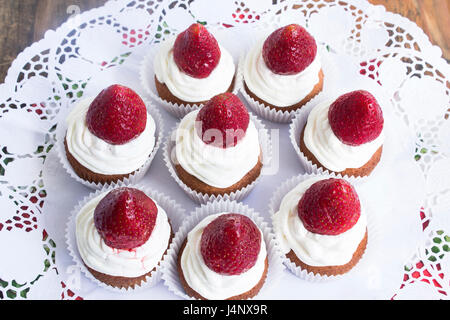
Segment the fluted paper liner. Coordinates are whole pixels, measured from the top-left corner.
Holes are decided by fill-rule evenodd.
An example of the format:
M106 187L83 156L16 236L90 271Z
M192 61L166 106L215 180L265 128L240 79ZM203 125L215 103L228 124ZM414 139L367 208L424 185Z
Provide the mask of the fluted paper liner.
M380 231L379 231L381 227L374 217L374 213L363 204L363 209L365 212L367 219L368 240L366 248L361 258L355 266L350 271L345 274L328 276L310 272L298 266L293 262L284 254L282 256L283 264L296 276L304 280L315 282L319 282L343 278L349 273L361 266L367 253L373 253L374 249L375 248L379 247ZM365 180L358 177L343 177L334 173L328 174L312 174L302 174L284 181L278 189L274 193L269 203L269 214L271 218L272 228L274 216L278 211L284 196L302 182L314 177L335 178L345 179L354 186L358 193L358 185L365 182ZM279 240L274 230L275 240L279 245ZM360 198L362 203L365 200Z
M110 183L106 184L96 183L85 180L78 176L76 172L73 169L67 158L64 143L68 125L67 127L66 119L72 109L73 108L69 108L60 114L56 132L56 147L59 160L65 170L73 179L90 188L98 190L103 188L103 187L112 184ZM143 165L121 181L126 184L137 183L143 178L149 169L163 141L164 123L160 113L155 106L144 99L144 102L147 107L147 112L151 115L155 122L156 127L155 134L155 145L150 155ZM114 183L119 181L113 181Z
M245 198L249 194L259 181L261 177L261 174L250 184L243 188L233 192L220 195L213 195L201 193L194 190L185 184L178 176L176 172L174 163L171 155L176 143L174 138L177 129L180 123L178 123L168 136L163 149L165 163L172 177L191 199L198 203L204 204L210 201L223 199L232 201L233 200L239 201ZM260 145L262 150L262 160L263 168L270 163L272 156L272 147L270 138L267 130L260 120L250 113L250 121L253 121L258 132Z
M315 173L319 174L324 173L330 173L330 171L321 166L316 165L310 160L306 156L300 149L300 143L301 133L303 129L306 125L309 115L313 107L320 103L320 102L324 101L325 95L319 94L308 103L298 112L294 116L292 120L290 125L289 134L292 145L298 156L304 168L307 173Z
M287 111L278 110L271 108L263 103L252 98L245 89L244 84L244 65L247 54L240 56L238 67L236 89L241 93L254 113L263 118L270 121L280 123L289 123L292 119L300 110L304 109L307 104L314 99L317 95L313 97L310 101L297 110ZM324 74L324 83L322 91L317 94L320 95L325 89L328 86L327 83L334 82L331 78L335 72L335 67L331 57L324 48L319 48L318 54L320 54L322 66L322 70ZM252 46L250 48L251 51Z
M280 250L271 229L261 216L251 208L235 201L222 200L210 202L196 209L186 218L176 234L168 251L168 256L164 261L163 265L162 278L165 284L171 291L182 298L191 300L195 299L186 294L180 282L177 266L177 261L178 253L189 232L200 222L208 216L219 213L237 213L242 214L250 218L258 227L262 232L267 249L268 263L268 268L267 277L262 287L260 292L269 292L272 287L276 286L283 274L284 267L282 263Z
M308 120L309 115L313 108L319 104L326 101L332 101L342 94L351 91L351 89L337 89L333 92L321 93L308 102L300 111L295 114L290 124L289 133L291 143L301 162L304 168L307 173L322 173L327 174L334 173L339 174L321 166L314 164L300 149L300 144L301 134ZM379 105L388 105L383 94L375 87L368 88L369 92L377 94L376 95L377 100L382 104ZM370 176L357 176L362 179L368 179ZM360 87L366 87L363 83ZM387 127L385 120L385 128ZM386 117L387 112L384 112ZM349 175L345 175L346 178Z
M194 110L201 108L204 104L191 103L183 104L173 103L161 98L158 94L155 83L154 76L155 78L154 65L153 67L154 60L160 48L160 43L152 47L142 61L140 67L139 75L141 84L150 98L156 102L163 107L166 111L170 113L174 116L178 118L183 118L187 114ZM236 69L232 93L237 94L238 90L237 83L238 83ZM221 91L216 94L222 93ZM218 39L218 40L220 44L220 39Z
M76 233L76 218L81 209L90 201L103 193L107 194L111 190L121 187L126 187L135 188L141 190L163 209L166 213L169 219L172 228L172 232L175 234L185 218L185 210L176 202L169 197L155 190L151 187L141 184L134 185L118 182L91 193L78 203L71 212L66 227L66 233L65 237L69 253L76 265L86 277L103 288L117 292L124 293L151 287L157 284L161 278L161 269L163 262L167 257L168 251L163 255L160 263L153 272L144 279L139 285L135 285L134 290L132 287L126 288L118 288L105 284L94 277L86 267L79 253L77 244Z

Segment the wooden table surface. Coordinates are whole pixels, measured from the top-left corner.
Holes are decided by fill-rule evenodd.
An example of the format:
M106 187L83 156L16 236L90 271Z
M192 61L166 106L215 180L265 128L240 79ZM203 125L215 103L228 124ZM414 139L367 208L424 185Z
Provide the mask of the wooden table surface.
M70 16L70 6L78 6L82 12L89 9L103 5L107 0L0 0L0 30L2 30L0 37L0 50L1 54L0 63L0 82L3 82L7 71L11 63L21 51L34 42L40 40L48 29L55 29ZM368 0L374 4L383 4L388 11L400 14L417 23L431 39L432 43L441 46L445 59L450 60L450 0Z

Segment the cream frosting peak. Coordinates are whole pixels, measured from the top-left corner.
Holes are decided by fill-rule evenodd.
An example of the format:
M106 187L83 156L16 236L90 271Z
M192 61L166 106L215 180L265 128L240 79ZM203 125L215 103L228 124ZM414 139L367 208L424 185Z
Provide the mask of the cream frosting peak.
M347 264L352 258L359 245L364 238L367 228L367 220L361 203L361 215L357 222L352 228L341 234L337 235L323 235L312 233L306 229L298 215L298 203L301 198L308 188L316 182L327 178L325 177L314 177L300 183L287 194L283 197L278 211L273 215L273 224L275 233L279 241L282 252L287 254L291 249L301 261L311 266L334 266Z
M107 175L120 174L128 174L140 168L148 159L156 144L156 123L150 114L147 114L147 121L145 129L139 136L123 145L112 145L94 135L88 128L86 121L86 115L93 98L89 98L81 101L73 108L66 120L67 125L66 140L68 149L70 153L81 165L94 172Z
M207 266L204 261L201 252L201 237L205 227L216 218L225 213L211 215L206 217L194 228L188 233L186 244L181 257L181 267L185 278L188 285L206 299L215 300L225 299L247 292L258 284L264 274L267 251L263 235L261 231L261 248L256 262L254 266L245 272L238 275L227 276L216 273Z
M162 258L168 246L171 233L171 229L168 218L165 211L155 202L158 210L157 216L154 228L148 240L142 245L132 250L121 250L110 247L105 243L95 226L94 219L94 212L97 205L107 194L106 192L96 197L85 204L76 217L76 237L78 249L83 262L92 269L105 274L113 276L130 277L139 277L149 272L156 267Z
M374 154L382 145L384 141L384 129L378 137L374 140L359 146L352 146L342 143L334 133L329 122L328 115L328 111L333 101L326 101L314 107L308 117L304 133L304 143L308 149L324 167L335 172L341 172L349 168L359 168L365 165L371 159Z
M248 53L243 64L243 72L245 83L251 92L263 100L278 107L287 107L295 104L303 100L314 88L320 82L319 74L321 70L321 60L318 52L313 61L306 69L299 73L294 75L282 75L276 74L269 69L263 59L262 51L264 40L260 40Z
M173 55L173 46L176 38L174 37L161 43L161 46L154 60L154 70L157 80L167 86L172 94L178 98L184 101L195 103L209 100L216 95L227 91L233 80L235 72L235 67L233 58L229 52L219 44L221 55L219 63L214 69L208 77L200 79L192 77L180 70L175 61Z
M179 126L176 131L176 142L175 149L176 161L180 165L189 173L208 185L219 188L226 188L231 186L238 182L250 171L257 165L261 151L259 140L258 132L254 123L250 120L245 136L233 147L229 147L224 149L204 143L197 133L195 127L196 118L199 111L197 110L186 115L181 121Z

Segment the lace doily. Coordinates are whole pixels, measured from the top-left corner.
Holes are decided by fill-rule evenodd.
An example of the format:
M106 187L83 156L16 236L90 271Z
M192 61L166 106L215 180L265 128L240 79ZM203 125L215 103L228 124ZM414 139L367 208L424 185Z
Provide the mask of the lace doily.
M415 186L406 186L415 190L421 205L416 208L406 203L411 219L421 231L409 234L399 226L395 239L407 238L414 252L405 247L399 254L409 257L395 272L404 276L377 293L377 283L368 281L365 286L343 287L339 281L322 286L303 282L287 272L277 289L263 294L262 298L284 299L308 297L327 298L332 297L401 299L406 298L446 299L450 293L450 193L450 72L439 48L432 45L422 30L405 18L385 11L384 7L371 5L364 0L331 1L327 0L263 0L217 1L212 8L209 0L114 0L104 6L73 17L55 31L47 31L44 39L27 48L14 61L0 90L0 248L2 255L0 273L0 299L52 299L123 298L118 294L101 290L84 278L71 261L64 243L64 228L70 211L90 190L71 179L60 165L53 150L57 116L60 110L118 79L134 82L138 93L144 94L138 83L139 65L149 47L169 35L177 33L196 21L226 32L231 29L249 33L254 28L286 24L294 21L306 26L317 39L349 65L348 71L361 75L380 85L391 100L393 114L413 136L416 151L411 156L411 167L400 168L407 178L414 178ZM189 212L196 207L170 178L159 151L148 174L151 185L175 199ZM245 202L265 214L269 205L253 196L258 192L271 194L280 182L292 175L294 171L282 168L277 178L267 176ZM169 299L177 298L160 284L151 290L132 294L127 297ZM299 165L291 146L281 143L280 150L287 153L286 167L292 166L300 174ZM287 126L268 124L270 128L280 128L280 140L288 140ZM165 128L171 128L177 121L169 115L164 113ZM240 41L230 38L230 43Z

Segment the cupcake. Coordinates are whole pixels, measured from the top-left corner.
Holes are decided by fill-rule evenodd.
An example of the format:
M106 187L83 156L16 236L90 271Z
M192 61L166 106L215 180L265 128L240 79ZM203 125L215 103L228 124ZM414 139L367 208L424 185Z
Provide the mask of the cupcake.
M173 104L182 105L197 105L204 104L214 96L222 92L232 91L234 82L235 68L233 58L229 52L219 44L212 34L201 24L197 23L191 25L188 29L181 33L176 38L172 38L161 43L160 49L153 61L155 75L154 79L157 92L160 98Z
M292 24L276 30L265 39L259 42L249 51L244 60L242 68L245 92L252 99L267 108L278 111L287 112L298 110L322 90L324 77L316 43L313 37L302 27L296 24Z
M314 107L308 116L306 124L300 134L299 147L307 161L321 169L349 176L369 176L380 161L384 139L384 123L383 112L374 96L367 91L360 90L347 93L332 101L323 102Z
M209 215L200 222L189 232L178 253L177 265L181 284L188 296L199 299L218 300L234 300L247 299L253 297L259 292L265 281L268 269L268 257L262 232L250 218L244 215L236 213L221 213Z
M67 128L64 139L64 146L66 157L71 167L78 177L87 182L98 184L109 184L129 177L134 174L146 164L147 164L156 144L156 124L154 119L147 111L144 101L132 89L119 85L112 85L102 91L97 97L84 99L73 108L66 120Z
M96 279L105 284L117 288L133 288L146 281L159 265L170 244L173 235L171 225L166 213L160 206L143 192L135 188L121 187L108 192L102 193L85 204L76 216L76 227L75 236L80 257L88 270Z
M177 177L188 187L195 192L212 196L218 196L232 193L242 189L253 183L260 175L262 167L262 149L259 139L259 133L245 106L237 96L231 93L225 93L213 97L205 106L186 115L181 121L174 134L176 143L172 149L168 165L174 167Z
M286 256L296 267L318 276L334 276L344 274L351 270L362 257L368 242L367 219L357 193L353 186L346 180L338 178L323 176L311 176L298 184L283 197L277 211L272 217L275 234L282 251Z

